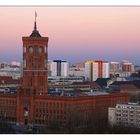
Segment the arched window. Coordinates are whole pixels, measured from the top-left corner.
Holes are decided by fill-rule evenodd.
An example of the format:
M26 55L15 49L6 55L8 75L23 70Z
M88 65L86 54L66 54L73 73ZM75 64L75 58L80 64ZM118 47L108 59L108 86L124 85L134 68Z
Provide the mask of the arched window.
M26 48L27 47L23 46L23 52L26 53Z
M29 48L29 53L31 53L32 55L33 51L33 47L31 45Z
M43 53L41 52L43 51L41 47L39 47L38 50L39 53Z
M23 63L23 68L26 68L26 60L24 58Z
M45 48L45 53L47 53L47 46L43 47Z

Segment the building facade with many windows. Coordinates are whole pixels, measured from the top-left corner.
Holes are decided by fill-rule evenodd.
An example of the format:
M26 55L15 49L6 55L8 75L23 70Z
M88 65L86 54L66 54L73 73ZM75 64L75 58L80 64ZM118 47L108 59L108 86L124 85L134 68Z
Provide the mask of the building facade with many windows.
M59 77L63 76L61 77L67 77L68 76L68 72L69 66L68 62L60 60L52 60L54 61L49 61L50 68L49 66L50 70L49 68L50 74L50 76L57 77L58 76Z
M99 78L109 78L109 63L106 61L99 60L95 61L91 60L89 60L85 62L85 80L88 81L95 81Z
M120 125L132 127L139 127L140 129L140 107L139 103L127 103L121 104L122 103L118 104L113 108L109 108L109 121L110 125L114 126L115 125Z

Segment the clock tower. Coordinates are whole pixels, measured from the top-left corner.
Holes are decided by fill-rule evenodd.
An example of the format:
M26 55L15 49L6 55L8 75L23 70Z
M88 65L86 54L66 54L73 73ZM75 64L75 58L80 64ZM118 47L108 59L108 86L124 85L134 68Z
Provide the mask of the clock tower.
M48 74L47 70L48 52L48 37L42 37L37 29L36 20L36 14L35 12L35 17L34 28L30 36L26 37L22 37L23 45L23 76L22 80L21 85L18 90L17 95L17 121L22 123L23 124L27 125L29 124L33 124L34 120L34 109L35 103L34 101L36 97L44 96L48 94Z
M36 90L36 94L43 95L48 93L48 74L47 70L48 52L47 50L48 46L48 37L42 37L37 29L36 20L36 13L35 16L34 28L30 36L28 37L22 37L23 45L23 79L22 86L24 89L28 89L30 88Z

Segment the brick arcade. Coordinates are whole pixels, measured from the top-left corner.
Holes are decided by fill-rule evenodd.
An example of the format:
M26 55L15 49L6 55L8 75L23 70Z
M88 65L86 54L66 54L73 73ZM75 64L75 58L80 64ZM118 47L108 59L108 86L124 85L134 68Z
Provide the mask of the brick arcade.
M23 45L23 76L19 87L17 87L17 92L13 94L7 93L0 93L0 117L5 118L8 122L16 124L29 125L39 126L42 125L46 125L54 121L57 122L63 126L64 125L69 124L70 121L74 121L76 126L84 126L92 120L107 120L108 112L108 107L114 106L118 102L127 102L130 98L128 94L122 94L118 93L103 95L91 96L87 95L71 96L66 96L62 95L54 96L48 93L48 75L47 71L48 51L48 43L49 37L42 37L37 29L36 20L34 23L34 27L33 31L29 37L22 37Z

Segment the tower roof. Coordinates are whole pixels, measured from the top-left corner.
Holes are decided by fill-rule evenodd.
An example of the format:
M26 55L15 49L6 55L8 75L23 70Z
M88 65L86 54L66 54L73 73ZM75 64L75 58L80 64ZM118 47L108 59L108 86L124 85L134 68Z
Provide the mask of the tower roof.
M35 18L34 25L34 29L31 34L30 37L41 37L41 36L38 30L37 29L36 21L37 13L35 11Z

